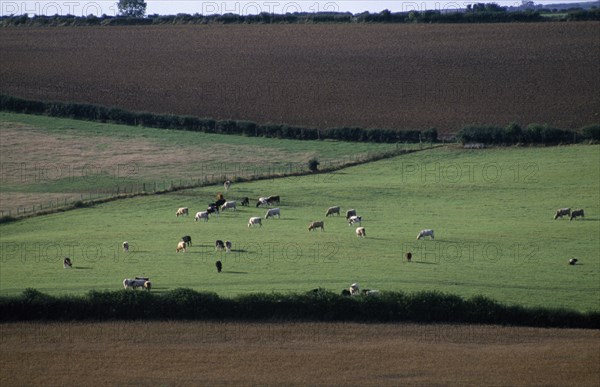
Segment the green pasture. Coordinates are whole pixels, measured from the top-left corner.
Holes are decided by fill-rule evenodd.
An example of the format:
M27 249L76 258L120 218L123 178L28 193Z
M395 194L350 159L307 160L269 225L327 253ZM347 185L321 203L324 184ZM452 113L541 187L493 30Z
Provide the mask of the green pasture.
M252 206L225 213L207 222L194 222L194 213L203 209L222 189L222 185L117 201L91 207L1 225L0 295L18 294L30 286L51 294L77 294L93 290L121 289L123 278L150 276L156 293L184 286L225 296L255 292L302 292L319 287L339 291L356 281L364 288L407 291L438 290L467 297L481 294L509 304L568 308L583 311L600 310L600 148L596 145L540 148L501 148L474 150L447 147L410 154L329 173L234 184L225 197L231 201L250 196ZM343 217L324 218L327 207L336 205L344 211L354 207L361 216L368 237L359 239ZM280 194L282 219L264 219L266 209L255 207L257 197ZM554 211L559 207L585 208L585 219L553 219ZM186 253L175 253L175 248L182 235L192 235L193 244ZM215 252L215 239L232 240L233 252ZM419 229L434 228L436 240L415 240ZM325 232L307 230L307 225L314 220L325 220ZM263 227L246 227L250 216L262 216ZM191 208L189 217L175 217L176 208L184 206ZM75 267L66 271L62 266L62 256L71 256ZM132 245L128 254L122 251L121 243L126 240ZM218 275L214 261L222 260L224 271ZM410 250L414 261L408 264L402 256ZM569 257L580 260L576 266L567 265Z

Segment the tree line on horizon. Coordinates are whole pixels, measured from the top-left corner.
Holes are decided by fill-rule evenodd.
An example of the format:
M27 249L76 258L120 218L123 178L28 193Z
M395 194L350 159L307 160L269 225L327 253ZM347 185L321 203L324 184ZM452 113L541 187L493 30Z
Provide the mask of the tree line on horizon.
M386 9L378 13L365 12L354 14L347 12L301 12L278 14L265 12L251 15L243 15L230 13L209 15L193 14L160 15L156 14L145 16L145 3L141 0L122 0L119 4L120 15L116 16L103 15L99 17L94 15L83 16L65 15L46 16L42 15L29 16L29 14L0 16L0 27L27 26L89 26L179 24L302 24L325 23L496 23L562 21L600 21L600 8L583 9L579 8L564 10L542 10L536 9L510 10L506 7L501 7L494 3L483 3L469 4L468 8L463 10L437 10L394 12Z

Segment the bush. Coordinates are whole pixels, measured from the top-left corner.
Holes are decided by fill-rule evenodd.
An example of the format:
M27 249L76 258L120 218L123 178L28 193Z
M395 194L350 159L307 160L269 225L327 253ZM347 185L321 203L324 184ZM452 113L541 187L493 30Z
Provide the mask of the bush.
M318 172L318 168L320 164L320 163L317 158L313 158L309 160L307 164L310 171L314 173L314 172Z
M585 139L592 140L596 142L600 141L600 124L595 124L597 125L590 125L582 128L581 131L582 134Z

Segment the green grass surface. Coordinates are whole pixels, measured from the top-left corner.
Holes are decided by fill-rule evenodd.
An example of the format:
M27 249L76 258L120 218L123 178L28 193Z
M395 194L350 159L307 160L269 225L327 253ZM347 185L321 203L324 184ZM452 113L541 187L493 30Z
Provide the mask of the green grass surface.
M600 146L568 146L564 147L469 150L447 148L421 152L343 170L336 173L235 184L227 194L227 199L252 198L251 207L243 207L206 222L194 222L193 213L203 209L223 187L215 186L169 194L123 200L0 226L2 253L0 276L0 294L15 294L30 286L52 294L82 293L92 289L120 289L122 280L138 275L150 276L156 292L182 287L216 292L222 295L278 291L304 291L318 287L339 291L354 282L371 289L415 291L434 289L466 296L481 294L503 302L532 306L563 307L583 311L600 309ZM324 218L326 208L335 205L358 210L368 237L360 240L342 217ZM257 196L280 194L282 219L264 220L265 209L253 207ZM585 208L586 218L553 220L554 211L559 207ZM181 235L192 235L193 245L187 253L174 253ZM234 250L229 254L213 250L215 239L232 240ZM414 240L419 230L432 227L436 233L436 240ZM325 219L325 232L307 230L309 221ZM249 216L263 216L263 227L246 227ZM190 217L174 217L177 207L189 206ZM62 256L71 256L75 269L62 269ZM127 239L132 247L130 253L123 253L120 244ZM223 260L224 273L216 274L215 260ZM406 263L402 255L411 250L414 262ZM572 256L580 260L575 267L566 263Z

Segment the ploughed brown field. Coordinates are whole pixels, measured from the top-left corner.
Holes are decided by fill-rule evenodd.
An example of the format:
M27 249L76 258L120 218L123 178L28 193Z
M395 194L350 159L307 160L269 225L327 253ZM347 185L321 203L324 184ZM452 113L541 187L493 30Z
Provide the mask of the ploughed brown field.
M134 323L130 322L104 323L20 323L0 324L0 384L4 386L29 385L136 385L279 385L283 386L308 385L373 385L471 385L518 386L533 385L556 386L597 386L600 379L600 333L594 330L550 329L489 326L419 325L414 324L240 323L176 322Z
M443 133L452 132L467 124L547 123L560 128L576 128L600 121L600 78L597 73L600 60L600 23L596 22L563 23L424 25L237 25L95 27L63 28L13 28L0 30L0 92L32 99L74 101L116 106L130 110L192 115L220 119L237 119L316 127L354 126L426 129L434 126Z

